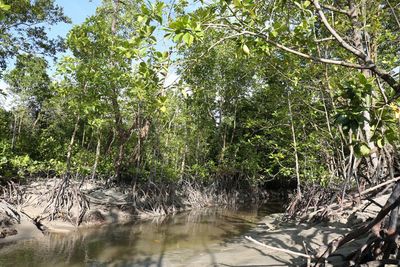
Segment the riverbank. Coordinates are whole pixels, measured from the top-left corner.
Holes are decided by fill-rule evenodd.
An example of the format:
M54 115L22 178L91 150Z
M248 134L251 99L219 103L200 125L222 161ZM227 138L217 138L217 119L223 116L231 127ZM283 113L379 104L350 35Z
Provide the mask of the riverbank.
M329 222L314 224L289 221L282 221L282 214L274 214L266 216L255 224L251 222L252 227L244 231L232 232L232 228L225 227L219 238L214 241L212 236L206 241L202 238L195 240L198 244L196 249L189 248L181 242L174 242L179 239L184 240L185 244L193 242L189 234L194 230L193 226L186 225L193 220L184 220L176 223L176 225L185 225L185 231L177 230L171 231L175 226L169 226L165 233L159 237L152 235L160 230L153 227L143 229L140 225L129 227L128 232L132 235L132 240L137 240L137 230L149 240L144 247L151 247L150 251L138 253L128 252L132 250L110 244L108 238L115 236L120 236L116 242L120 244L122 236L127 235L120 232L121 224L115 223L130 219L122 215L115 215L122 210L115 210L109 213L114 216L104 217L105 221L99 222L85 222L80 228L76 229L67 223L61 224L57 220L53 222L53 226L49 225L50 231L74 231L64 236L77 235L73 240L63 239L63 233L55 239L64 248L66 244L76 244L88 239L88 234L94 238L98 236L97 229L107 228L110 234L103 242L104 250L91 260L104 264L112 263L116 266L127 264L142 266L234 266L299 266L307 261L303 258L283 252L265 248L243 238L248 235L256 240L273 247L285 249L300 253L305 253L305 246L310 254L323 249L331 240L345 234L370 218L375 217L380 208L374 204L364 207L371 202L365 201L360 205L351 209L344 210L339 214L331 217ZM351 243L336 252L328 261L335 266L339 266L343 256L350 252L352 247L356 247L357 243ZM38 235L29 237L39 239L43 234L38 230L26 228L24 232L19 231L18 235L8 237L8 241L28 238L23 234L34 233ZM206 220L196 224L200 233L208 229L210 222ZM237 225L236 230L242 228L241 221L231 218L224 225ZM388 194L374 199L379 204L385 204ZM218 222L214 226L219 229L223 226ZM84 266L84 262L78 262L76 266ZM106 199L106 193L101 199ZM161 220L158 224L165 224ZM53 251L59 251L58 247ZM172 231L177 233L171 235Z
M361 205L344 211L329 222L314 224L307 223L287 222L282 220L282 214L273 214L265 217L253 228L245 234L245 236L249 236L258 241L273 247L299 253L305 254L305 247L310 255L316 252L325 250L328 243L333 240L348 233L353 229L368 220L374 218L379 211L380 207L365 200ZM203 250L195 254L188 252L178 257L175 254L165 255L162 260L162 266L168 267L177 266L191 266L195 267L206 266L214 267L221 266L303 266L307 263L306 259L292 254L263 247L245 239L244 235L241 235L227 240L223 242L209 246L204 246ZM348 244L327 259L325 266L343 266L345 257L367 239L366 235L365 238ZM375 199L376 203L383 205L386 201L389 195L384 195Z
M181 184L165 185L150 183L139 186L118 186L108 187L104 183L93 181L78 182L70 181L68 187L64 206L54 213L54 206L51 202L56 194L55 188L62 183L62 179L37 180L25 185L11 184L7 187L3 187L3 193L2 200L9 211L0 208L0 243L33 238L49 233L63 233L77 230L78 228L89 228L96 225L115 224L120 224L154 217L163 216L193 209L200 209L213 206L227 206L234 207L245 199L255 202L256 198L251 199L250 194L244 195L237 191L229 192L218 191L216 187L202 187L186 182ZM86 203L85 210L82 209L82 202L78 202L78 191L81 199ZM266 198L267 193L261 197Z

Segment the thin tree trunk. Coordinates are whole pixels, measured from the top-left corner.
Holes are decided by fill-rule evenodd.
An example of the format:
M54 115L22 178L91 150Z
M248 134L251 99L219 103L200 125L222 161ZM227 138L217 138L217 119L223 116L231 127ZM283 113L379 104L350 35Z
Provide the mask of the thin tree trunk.
M92 171L91 179L94 180L96 175L96 172L98 164L100 158L101 144L101 132L99 131L97 138L96 153L95 160Z
M16 139L16 135L17 127L18 119L16 115L14 114L13 132L12 134L11 149L13 150L15 146Z
M35 128L40 119L41 115L41 111L39 111L35 120L32 127Z
M227 130L225 125L223 128L222 144L223 142L220 156L220 162L221 164L224 160L225 152L226 148L226 144Z
M71 167L72 149L74 145L75 141L76 134L78 130L79 126L80 115L77 116L74 127L74 131L72 133L71 139L68 146L67 155L67 162L66 160L67 166L67 171L65 176L67 180L70 175Z
M185 146L185 147L182 161L180 170L181 178L181 179L183 178L186 164L186 155L188 151L188 147L186 143Z
M357 6L354 0L349 0L349 7L350 13L349 17L352 24L353 30L353 41L355 48L362 52L367 54L369 58L370 52L368 48L363 45L362 38L362 24L359 20L359 11ZM372 134L371 127L369 121L371 120L371 116L370 111L372 99L370 95L365 97L365 101L366 109L363 113L364 119L365 117L363 128L366 143L367 143L369 148L373 151L375 151L376 148L374 142L371 141ZM378 159L377 154L373 152L370 156L374 169L378 166ZM367 69L360 70L366 78L370 78L372 76L371 71ZM362 8L366 9L365 8L365 1Z
M290 92L288 92L288 101L289 115L291 127L292 138L294 151L295 161L295 171L297 183L297 191L298 197L301 197L302 194L301 193L300 176L299 169L299 162L297 149L297 145L295 132L293 118L292 107L290 97Z
M73 132L71 137L70 142L68 146L66 162L66 174L64 177L65 180L68 180L70 176L71 164L72 153L73 147L75 140L77 131L79 127L80 115L78 115L75 123Z
M19 136L20 136L22 127L22 121L23 117L21 116L19 120L18 129L18 131L17 140Z
M86 132L86 128L84 124L83 126L83 131L81 144L82 148L84 145Z
M106 151L105 154L108 155L111 153L113 142L114 144L116 133L115 129L112 129L112 135L110 143L109 143Z

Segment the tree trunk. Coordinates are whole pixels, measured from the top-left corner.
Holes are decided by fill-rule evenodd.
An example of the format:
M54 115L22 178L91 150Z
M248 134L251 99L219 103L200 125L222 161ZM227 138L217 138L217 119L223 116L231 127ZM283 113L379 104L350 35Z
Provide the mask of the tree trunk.
M78 115L75 123L73 132L71 137L70 142L68 146L66 162L66 173L64 177L64 180L68 180L70 176L71 165L72 151L76 136L77 131L79 127L80 115Z
M294 151L295 163L295 171L297 183L297 192L299 199L301 196L300 178L299 169L299 162L297 148L297 144L294 126L293 118L292 107L290 97L290 92L288 92L288 101L289 115L291 127L292 138Z
M354 0L349 0L348 3L350 12L349 17L351 21L353 29L353 43L356 49L366 54L370 58L370 52L368 48L363 44L362 37L362 30L363 26L359 19L360 13L356 4ZM366 110L363 113L364 119L363 130L366 142L371 151L375 151L376 149L375 143L371 141L372 133L370 124L371 116L370 111L372 103L372 98L369 94L365 99ZM378 165L378 158L376 152L372 152L370 156L372 164L374 169L376 169ZM366 78L370 78L372 75L371 71L367 69L360 70ZM365 10L365 1L362 8ZM362 60L358 60L362 63Z
M92 180L95 179L96 173L97 168L100 157L101 145L101 132L99 131L97 138L96 152L94 165L93 166L91 178Z
M16 139L16 135L18 119L16 115L14 114L13 132L12 133L11 148L13 150L15 146Z

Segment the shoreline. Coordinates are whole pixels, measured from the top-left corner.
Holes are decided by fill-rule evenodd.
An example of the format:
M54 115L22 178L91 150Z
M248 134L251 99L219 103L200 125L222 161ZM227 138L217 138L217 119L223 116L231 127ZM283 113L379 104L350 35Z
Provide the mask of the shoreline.
M311 254L317 251L324 250L326 245L331 241L350 232L355 226L360 224L375 216L380 208L374 205L370 205L363 212L360 208L368 202L364 201L361 205L348 210L344 210L343 214L329 222L316 224L308 223L299 223L294 221L284 222L281 220L282 214L274 214L266 216L253 228L249 231L246 235L262 243L276 248L289 250L296 253L305 254L305 246L310 251L306 252ZM208 253L201 253L182 264L169 260L171 264L166 266L251 266L299 266L307 264L307 259L284 252L266 248L249 241L245 239L245 236L238 236L227 243L216 244L208 248ZM344 264L343 257L347 255L365 241L365 238L351 242L338 250L326 260L325 266L341 266ZM375 201L380 204L384 204L389 196L389 194L377 198Z
M107 188L101 182L87 181L79 188L90 202L80 225L76 226L76 219L81 213L75 202L71 209L62 209L54 219L50 221L49 204L49 196L62 181L58 178L45 180L36 180L24 185L13 188L12 193L17 192L17 200L10 200L14 205L7 202L3 202L14 212L7 212L0 206L0 244L42 236L48 233L66 233L99 225L122 224L175 214L186 211L218 206L223 207L234 207L240 204L238 194L231 196L227 194L212 196L215 192L205 190L192 185L182 186L183 190L176 193L180 199L168 199L168 191L163 191L154 184L154 188L150 188L148 193L134 186L130 188L120 187ZM17 213L17 218L9 217L11 213ZM158 190L161 194L152 194L153 190ZM71 181L73 187L80 183ZM5 236L1 235L4 231ZM167 195L165 199L163 194Z
M208 246L197 253L191 252L184 256L180 250L163 256L164 266L232 266L269 264L271 266L297 266L306 263L306 259L281 252L268 249L246 240L244 236L249 236L262 243L270 246L304 254L306 247L311 255L322 249L332 240L348 233L351 229L375 216L381 208L373 204L364 209L363 207L369 202L365 200L359 206L343 210L328 222L312 223L301 223L294 221L282 221L282 213L271 214L263 217L246 233ZM58 233L65 234L74 231L84 231L100 227L117 225L141 220L145 221L146 217L136 215L121 207L111 206L107 207L101 206L103 210L94 205L83 224L76 228L73 223L59 220L43 223L48 233ZM41 238L45 236L32 222L23 217L20 224L14 224L17 234L0 239L0 243L3 247L18 241ZM340 265L343 256L349 253L361 240L347 244L328 259L329 264ZM34 218L41 208L26 204L21 210L31 218ZM373 199L379 204L384 204L389 196L388 194ZM155 216L147 216L147 218L155 218ZM111 195L109 193L101 196ZM178 212L186 210L175 210ZM118 198L118 194L113 197Z

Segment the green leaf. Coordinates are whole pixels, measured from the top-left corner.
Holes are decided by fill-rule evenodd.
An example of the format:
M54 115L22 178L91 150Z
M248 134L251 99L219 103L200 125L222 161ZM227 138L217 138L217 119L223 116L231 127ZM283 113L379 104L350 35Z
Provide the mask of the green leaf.
M366 85L368 84L368 80L367 79L363 73L359 73L358 78L359 76L359 80L362 85Z
M302 7L299 2L295 1L294 0L294 4L299 8L302 9Z
M383 139L381 138L377 140L377 145L379 148L383 148L384 144L383 143Z
M233 0L233 3L235 7L240 7L241 5L241 1L239 0Z
M366 156L369 155L370 151L371 151L370 149L367 145L363 144L360 146L360 152L362 156Z
M183 33L179 33L175 35L173 39L173 41L177 43L181 41L183 36Z
M10 10L11 6L3 3L1 1L0 3L0 10L2 10L6 11Z
M271 32L270 32L273 37L277 37L278 36L278 32L274 29L272 29Z
M250 54L250 51L247 45L245 44L243 44L242 49L245 54L248 55Z
M183 39L184 42L189 46L193 43L194 39L193 35L188 32L184 34L182 39Z
M364 143L359 144L355 145L354 150L357 156L360 157L364 157L369 155L371 151L371 149Z
M306 0L308 1L304 1L303 6L305 8L306 8L310 5L310 1Z

